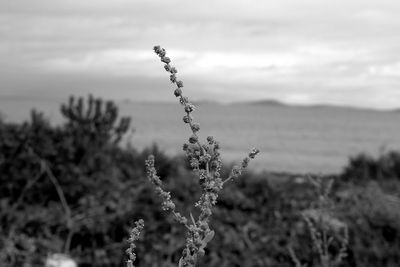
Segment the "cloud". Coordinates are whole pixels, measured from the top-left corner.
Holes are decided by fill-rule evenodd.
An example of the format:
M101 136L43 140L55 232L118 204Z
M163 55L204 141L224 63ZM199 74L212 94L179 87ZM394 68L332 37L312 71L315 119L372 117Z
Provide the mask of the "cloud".
M383 76L396 77L394 78L400 77L400 61L389 64L382 65L380 66L374 66L376 65L370 66L368 68L368 73L374 76Z
M397 105L391 98L394 89L400 86L400 75L397 30L400 25L400 4L387 0L377 2L370 0L335 1L329 2L314 0L268 2L259 0L243 1L215 1L207 0L199 2L176 0L167 1L143 0L117 0L112 2L103 0L68 0L60 2L48 0L34 1L15 0L1 2L0 7L0 55L3 67L0 71L0 80L4 81L0 90L0 94L38 92L39 88L67 87L74 92L83 86L88 91L103 88L101 93L113 97L122 97L131 83L152 88L162 84L160 79L169 80L151 49L156 43L164 46L178 68L180 76L198 99L217 98L226 101L260 98L275 98L279 100L302 103L326 102L338 104L354 104L352 99L359 99L356 105L389 108ZM141 96L140 91L130 90L126 97L147 99L148 95ZM366 96L374 97L374 101L368 100ZM121 88L114 91L105 88Z

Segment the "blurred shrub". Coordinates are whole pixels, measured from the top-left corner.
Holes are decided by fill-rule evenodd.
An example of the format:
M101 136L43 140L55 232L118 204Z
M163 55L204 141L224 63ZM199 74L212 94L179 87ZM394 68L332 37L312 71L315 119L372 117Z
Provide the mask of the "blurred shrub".
M126 243L130 226L135 219L143 218L146 224L137 251L138 257L137 266L176 266L184 244L183 229L161 210L159 200L144 177L144 162L148 154L155 154L159 173L183 214L198 213L192 208L199 195L198 186L183 157L167 157L155 144L142 151L137 151L132 144L124 149L118 144L129 126L129 119L119 119L118 110L113 103L89 97L86 101L72 98L62 109L66 122L58 126L51 125L43 114L33 110L30 121L20 124L0 122L0 266L41 266L48 252L69 252L83 266L124 266ZM216 230L216 236L207 248L207 253L198 266L218 267L229 266L294 266L287 248L292 246L303 265L317 266L311 239L300 212L313 207L316 200L311 186L305 182L301 175L266 173L255 174L248 172L234 183L230 183L220 195L211 224ZM342 266L400 266L400 240L398 195L400 191L399 170L399 153L391 152L375 159L362 155L351 159L343 174L334 178L338 183L333 192L337 216L348 224L350 232L349 255ZM67 216L56 187L50 178L51 174L56 179L69 207L71 215Z
M137 183L144 170L132 168L143 164L134 162L137 152L133 150L123 150L118 147L118 142L129 127L129 119L123 118L118 121L117 108L112 102L107 102L89 97L86 108L82 97L76 101L71 97L69 104L62 106L62 112L66 119L65 125L52 126L40 112L32 111L30 120L22 124L2 123L0 129L0 174L1 236L0 240L1 252L1 262L14 266L23 266L23 264L38 264L47 253L60 251L75 253L85 262L102 262L122 256L120 241L124 239L126 223L132 212L137 192L142 189L144 183ZM68 205L61 205L61 194L65 199ZM65 207L71 211L69 215Z
M390 151L377 158L364 154L358 155L350 159L348 166L345 167L340 179L344 181L338 194L338 201L342 210L342 214L346 217L352 231L353 237L353 260L360 266L400 266L400 153L396 151Z
M363 153L350 158L348 166L346 166L342 175L342 179L346 181L350 181L356 183L360 183L367 182L371 180L384 180L393 179L400 180L400 152L396 151L390 151L383 154L377 158L371 156Z

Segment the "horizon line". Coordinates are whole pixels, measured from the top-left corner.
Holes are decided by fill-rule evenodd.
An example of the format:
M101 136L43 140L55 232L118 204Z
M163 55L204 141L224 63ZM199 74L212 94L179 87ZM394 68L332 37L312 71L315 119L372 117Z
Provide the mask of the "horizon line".
M194 99L191 101L195 104L207 104L230 105L238 105L242 104L251 105L282 106L289 107L312 108L325 108L323 107L331 108L365 110L380 111L387 112L400 111L400 107L391 107L385 108L366 106L350 105L333 103L321 102L299 103L283 101L278 99L270 98L263 98L265 99L256 100L248 99L250 100L232 101L222 101L206 99ZM19 99L36 101L40 100L47 101L56 101L58 102L67 101L69 97L59 96L44 96L8 94L0 94L0 101L8 100L6 98L17 100ZM113 101L117 103L132 103L130 104L138 103L154 103L169 104L176 103L176 99L166 100L156 100L158 101L143 99L141 100L126 98L96 97ZM95 97L94 94L85 94L80 96L71 94L70 96L79 97L85 97L92 95Z

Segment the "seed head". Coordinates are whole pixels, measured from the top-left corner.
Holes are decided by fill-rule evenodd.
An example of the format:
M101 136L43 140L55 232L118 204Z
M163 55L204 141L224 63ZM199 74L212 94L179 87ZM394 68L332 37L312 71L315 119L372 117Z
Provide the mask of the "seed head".
M169 64L171 61L169 57L162 56L161 59L161 61L167 64ZM161 53L163 53L162 51L160 54L161 57Z
M160 53L159 51L159 55L162 59L162 57L165 57L166 53L165 49L161 49Z
M214 139L212 136L208 136L207 138L207 142L211 145L212 143L213 145Z
M194 109L194 105L189 103L189 105L188 103L185 107L185 112L189 113L193 111Z
M260 152L257 148L253 148L249 154L249 157L252 159L254 159L256 155Z
M242 171L242 169L238 166L234 166L232 169L231 176L232 174L232 177L236 178L241 175Z
M153 49L157 55L158 54L161 52L161 48L158 44L156 47L155 45Z
M175 204L170 200L166 201L165 200L162 204L162 209L165 210L175 210Z
M199 163L198 159L194 158L190 161L190 166L194 169L198 169L199 167Z
M251 158L247 157L243 159L242 164L243 165L241 165L243 169L247 168L248 165L250 161L250 159Z
M189 141L191 144L195 144L198 140L198 137L197 136L193 134L189 139Z
M198 132L200 129L200 124L198 123L193 123L191 127L192 131L194 132Z
M186 151L188 150L189 146L186 142L184 145L183 143L183 150Z
M216 160L212 160L214 161L211 161L210 165L212 169L216 169L218 166L218 162Z
M174 94L176 97L180 97L182 94L182 90L180 88L176 88L178 89L175 89Z
M220 143L218 142L214 142L214 149L215 151L219 149L220 149Z
M183 118L183 121L186 123L190 123L191 119L189 115L185 115Z
M166 71L170 72L171 70L171 66L169 64L165 64L164 67Z
M187 97L181 96L180 101L180 102L182 105L186 105L189 101Z
M210 161L211 159L211 155L207 154L204 155L200 157L200 162L202 163L206 163Z

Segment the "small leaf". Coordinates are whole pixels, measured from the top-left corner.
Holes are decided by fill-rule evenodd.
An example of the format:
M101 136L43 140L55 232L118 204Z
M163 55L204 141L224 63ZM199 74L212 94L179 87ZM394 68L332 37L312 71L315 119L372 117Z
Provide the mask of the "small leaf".
M200 248L198 252L198 254L201 258L202 257L205 255L205 252L203 248Z
M215 234L215 233L212 229L204 238L202 241L202 248L204 248L207 244L209 242L212 240Z
M194 227L196 224L196 222L191 212L190 215L190 216L192 220Z

